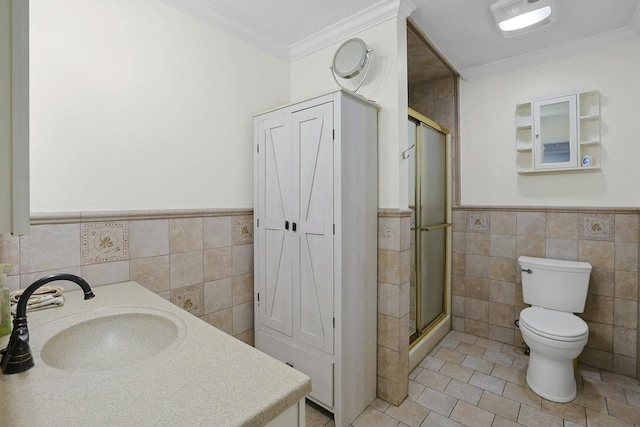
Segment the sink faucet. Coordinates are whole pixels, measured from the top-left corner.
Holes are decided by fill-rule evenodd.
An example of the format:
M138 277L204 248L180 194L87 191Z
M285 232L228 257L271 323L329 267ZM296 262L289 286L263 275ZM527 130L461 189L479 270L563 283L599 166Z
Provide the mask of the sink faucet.
M48 283L55 281L72 281L81 287L84 292L84 300L90 299L95 296L92 291L88 283L80 277L70 274L52 274L36 281L25 289L18 302L14 319L12 332L7 347L0 351L2 357L0 364L3 374L10 374L19 373L27 370L34 366L34 364L29 345L29 335L26 314L28 300L35 290Z

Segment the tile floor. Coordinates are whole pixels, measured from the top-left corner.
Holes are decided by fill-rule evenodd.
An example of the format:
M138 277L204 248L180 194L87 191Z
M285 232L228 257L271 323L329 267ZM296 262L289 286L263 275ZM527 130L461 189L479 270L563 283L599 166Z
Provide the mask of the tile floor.
M409 375L409 396L398 408L378 398L353 422L352 427L365 427L490 426L494 427L513 426L545 427L549 426L570 427L578 426L595 427L640 427L640 385L638 380L586 366L579 365L576 371L578 396L572 403L560 404L543 399L532 392L525 384L528 357L523 354L523 349L452 330ZM335 422L318 410L307 404L306 427L333 427Z

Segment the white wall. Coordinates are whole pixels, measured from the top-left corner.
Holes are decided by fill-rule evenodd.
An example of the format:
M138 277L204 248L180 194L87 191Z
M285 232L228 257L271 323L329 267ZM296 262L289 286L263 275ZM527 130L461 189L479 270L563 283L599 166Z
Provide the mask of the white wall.
M289 100L289 63L278 58L156 0L31 0L31 186L32 212L56 212L110 210L251 207L253 202L252 113Z
M406 20L394 18L354 35L367 43L374 51L372 66L366 82L358 92L365 97L376 101L382 108L379 113L379 140L378 144L379 186L379 208L407 208L408 186L407 162L401 160L400 154L407 146L407 107L408 103L406 61ZM339 88L335 82L329 69L335 52L342 41L291 63L291 97L293 101Z
M462 81L460 89L460 133L461 199L462 205L577 206L608 207L640 207L640 192L637 188L640 178L640 144L637 113L640 88L640 40L542 65L470 82ZM524 101L596 88L601 94L601 124L602 155L601 170L596 172L569 172L545 174L519 175L516 171L515 128L515 105Z

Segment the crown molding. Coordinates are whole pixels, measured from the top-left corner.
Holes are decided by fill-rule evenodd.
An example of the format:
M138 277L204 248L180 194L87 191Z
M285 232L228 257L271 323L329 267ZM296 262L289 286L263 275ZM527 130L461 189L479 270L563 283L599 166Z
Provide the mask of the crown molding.
M460 74L465 80L470 81L488 77L525 68L568 57L601 49L620 43L637 40L640 38L638 34L638 28L633 28L629 26L583 39L521 55L504 60L497 61L479 66L459 70ZM640 20L637 9L634 18L636 25Z
M305 38L291 45L290 50L290 57L291 61L295 61L321 49L343 40L394 17L398 17L405 20L417 7L412 0L382 0L363 10L333 24L328 27Z
M159 0L181 11L215 27L257 47L273 54L278 57L290 62L290 50L288 46L265 33L260 32L248 27L239 21L216 8L209 2L205 0Z

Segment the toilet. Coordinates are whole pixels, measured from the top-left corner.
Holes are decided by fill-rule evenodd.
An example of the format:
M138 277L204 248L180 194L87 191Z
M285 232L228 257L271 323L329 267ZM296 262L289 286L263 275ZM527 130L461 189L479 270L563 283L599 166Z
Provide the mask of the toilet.
M580 313L584 311L588 288L589 278L592 267L588 262L577 262L521 256L518 260L521 269L523 297L524 302L532 306L522 310L519 317L519 326L523 339L530 349L530 356L526 379L528 385L535 393L548 400L563 403L572 401L576 395L573 361L582 351L587 341L589 332L587 324L573 313Z

